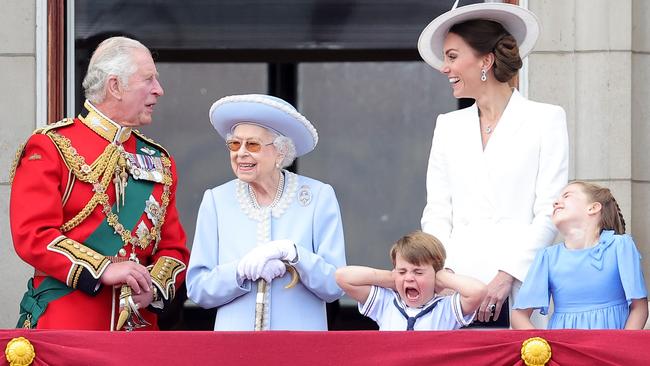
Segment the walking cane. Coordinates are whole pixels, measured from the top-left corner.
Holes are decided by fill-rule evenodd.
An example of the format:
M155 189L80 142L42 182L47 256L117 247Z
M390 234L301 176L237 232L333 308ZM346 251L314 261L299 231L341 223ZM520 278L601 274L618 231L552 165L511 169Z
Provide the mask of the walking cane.
M257 288L255 312L255 326L254 330L257 331L265 330L264 326L266 322L265 315L268 304L267 303L266 292L268 284L266 280L260 278L257 282ZM300 278L299 274L293 266L284 261L284 262L288 272L291 274L291 282L283 288L289 289L295 286L299 282Z

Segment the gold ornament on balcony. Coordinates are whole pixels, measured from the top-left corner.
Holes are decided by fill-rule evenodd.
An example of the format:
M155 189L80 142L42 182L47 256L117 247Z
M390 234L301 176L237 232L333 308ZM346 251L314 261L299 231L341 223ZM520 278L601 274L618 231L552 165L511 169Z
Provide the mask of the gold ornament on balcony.
M8 342L5 351L6 358L10 365L11 366L26 366L31 365L35 356L35 353L33 345L26 338L22 337L17 337Z
M527 366L544 366L550 360L551 356L551 347L545 339L538 337L534 337L528 339L522 343L521 352L521 357Z

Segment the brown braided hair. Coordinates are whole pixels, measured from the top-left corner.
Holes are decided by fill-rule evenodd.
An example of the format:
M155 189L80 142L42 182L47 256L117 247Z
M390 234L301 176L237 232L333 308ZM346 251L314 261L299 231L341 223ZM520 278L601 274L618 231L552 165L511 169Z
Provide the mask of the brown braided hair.
M594 202L598 202L602 205L600 227L601 230L614 230L616 234L624 234L626 225L618 203L609 189L595 184L582 181L576 181L571 183L571 185L580 185L584 193Z
M474 19L452 25L448 33L453 33L459 36L474 50L476 55L481 56L493 53L495 57L494 64L492 68L496 80L500 82L508 82L517 72L523 65L516 40L500 23L494 21L482 19Z

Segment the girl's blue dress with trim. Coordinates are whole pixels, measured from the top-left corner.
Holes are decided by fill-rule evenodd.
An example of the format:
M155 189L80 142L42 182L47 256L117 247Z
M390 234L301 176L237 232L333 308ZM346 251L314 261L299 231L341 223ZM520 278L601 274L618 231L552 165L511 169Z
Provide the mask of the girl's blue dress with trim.
M591 248L578 250L570 250L562 243L548 247L539 252L529 271L517 297L513 309L538 309L547 315L551 296L554 304L554 311L548 326L549 329L623 329L629 314L629 305L633 299L647 298L647 293L641 265L641 257L631 237L627 234L617 235L612 231L602 231L597 245Z

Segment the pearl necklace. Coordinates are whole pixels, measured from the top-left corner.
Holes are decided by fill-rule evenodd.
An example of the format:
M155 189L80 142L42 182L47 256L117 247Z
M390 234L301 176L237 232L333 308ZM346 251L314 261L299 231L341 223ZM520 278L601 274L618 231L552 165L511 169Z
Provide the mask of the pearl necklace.
M484 133L487 134L491 134L493 131L492 126L490 125L486 127L485 126L485 130Z
M284 180L285 182L284 174L280 171L280 177L278 185L274 199L268 207L272 208L278 203L282 195L284 188ZM251 200L253 204L256 209L260 209L261 207L258 202L255 194L254 189L253 190L249 184L248 187L248 192L250 196Z

